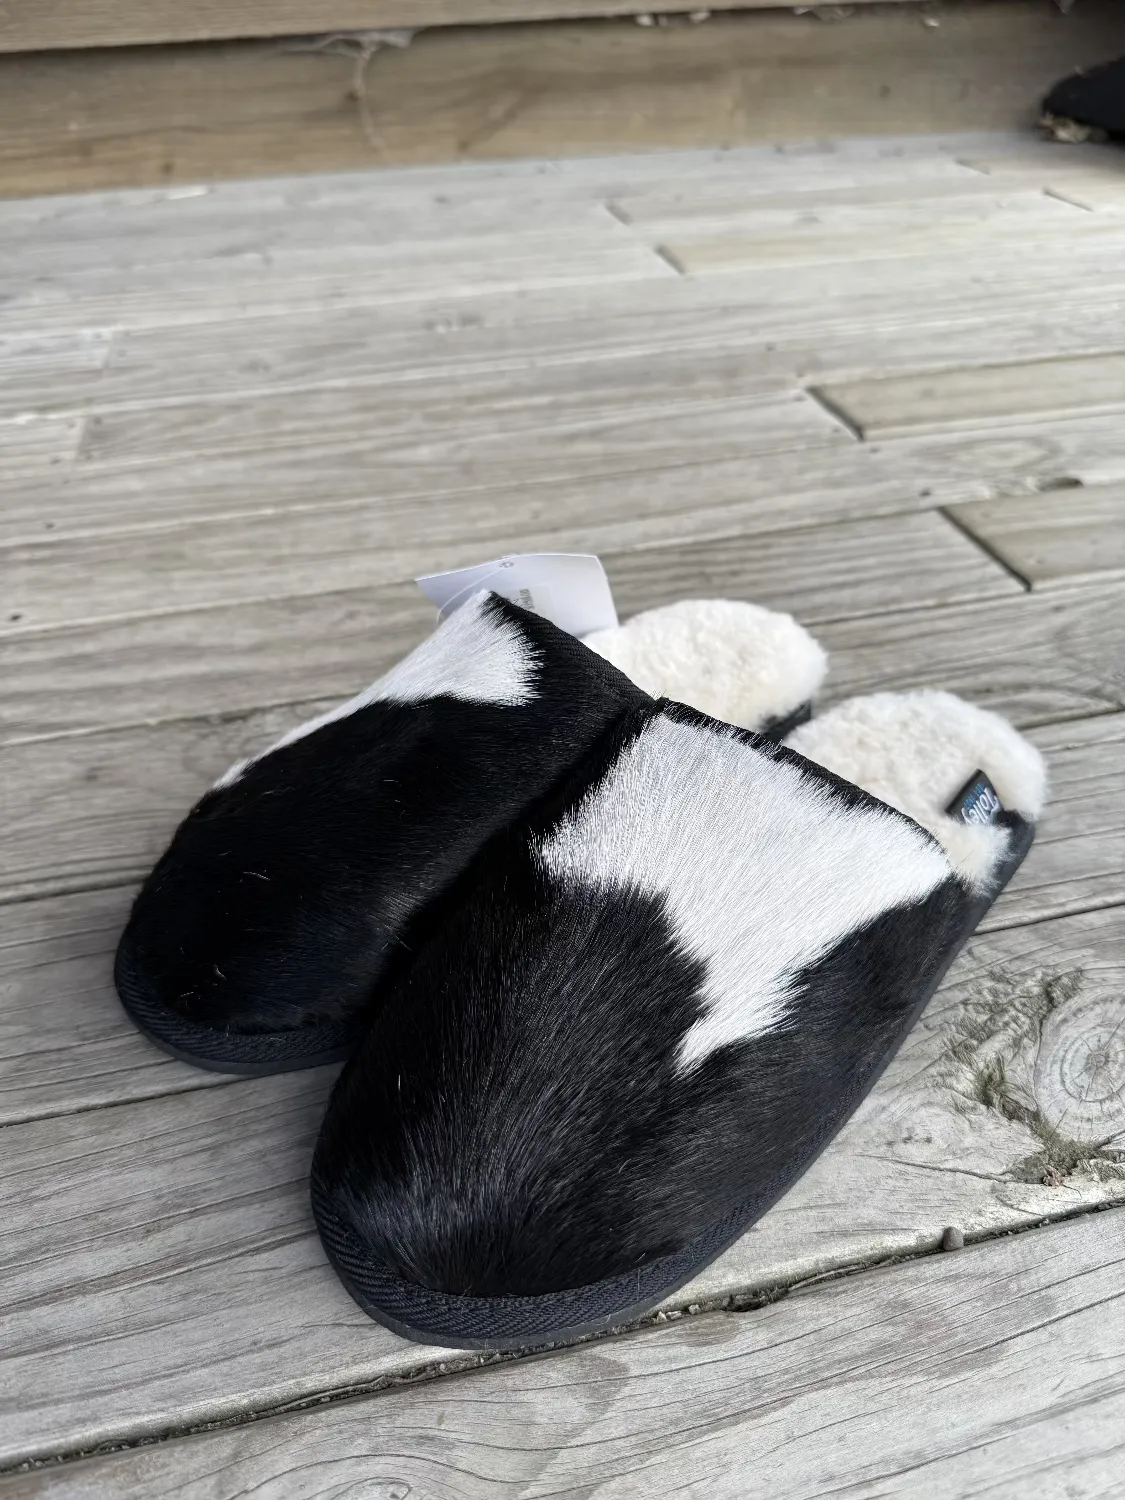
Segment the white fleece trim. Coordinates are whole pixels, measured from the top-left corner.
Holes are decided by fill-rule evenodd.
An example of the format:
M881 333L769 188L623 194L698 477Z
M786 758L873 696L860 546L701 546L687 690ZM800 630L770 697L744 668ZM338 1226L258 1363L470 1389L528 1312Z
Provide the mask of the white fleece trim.
M1004 807L1034 822L1042 811L1047 776L1040 753L1004 719L946 692L924 690L910 693L883 693L849 699L795 731L786 742L792 749L859 786L920 823L942 843L958 873L976 888L983 887L1004 854L1009 836L1004 828L966 824L944 812L950 801L979 768L989 777Z
M436 631L382 677L351 699L287 732L259 756L236 763L215 784L216 788L226 787L238 779L249 764L325 726L378 701L412 703L443 695L464 701L516 706L530 701L536 694L537 654L515 624L484 611L489 591L480 591L438 626Z
M884 911L923 899L952 873L942 850L922 832L882 808L853 808L791 764L751 747L729 730L678 723L662 715L649 722L598 785L541 841L537 854L546 871L578 892L639 891L662 900L681 947L704 963L707 1013L684 1034L678 1058L681 1069L690 1069L718 1047L776 1028L786 1017L796 975Z
M682 702L725 722L756 730L774 718L783 718L816 696L827 669L827 659L820 645L790 616L742 601L704 599L686 600L638 614L618 628L599 631L585 637L584 643L617 667L649 694Z

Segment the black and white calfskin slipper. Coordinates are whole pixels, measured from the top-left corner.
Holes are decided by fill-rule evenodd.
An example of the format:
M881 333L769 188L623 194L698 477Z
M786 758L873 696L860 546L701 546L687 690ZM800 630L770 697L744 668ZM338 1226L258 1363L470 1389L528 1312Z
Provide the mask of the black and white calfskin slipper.
M115 978L126 1011L151 1041L182 1060L225 1073L262 1074L345 1059L395 972L425 937L432 905L487 841L558 781L620 718L652 705L651 693L674 693L747 725L782 735L806 717L826 664L822 650L791 617L735 601L687 601L650 612L582 642L494 594L480 593L444 622L428 640L368 689L227 771L186 816L138 896L117 953Z
M447 894L436 921L338 1081L321 1131L312 1172L312 1206L329 1257L360 1307L399 1334L429 1343L496 1349L533 1348L630 1322L689 1280L767 1210L806 1169L869 1091L974 929L1027 853L1044 794L1044 771L1036 750L1005 721L946 693L924 692L856 698L803 725L782 746L669 701L641 703L608 731L569 780L489 844Z

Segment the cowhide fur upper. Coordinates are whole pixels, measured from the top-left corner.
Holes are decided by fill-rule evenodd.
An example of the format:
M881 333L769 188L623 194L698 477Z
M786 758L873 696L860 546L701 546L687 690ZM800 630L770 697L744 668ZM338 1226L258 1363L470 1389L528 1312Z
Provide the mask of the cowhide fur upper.
M792 752L676 705L641 705L597 746L584 766L531 815L496 837L443 900L441 920L394 984L394 999L341 1076L325 1121L313 1168L320 1189L372 1254L409 1281L463 1296L537 1294L586 1285L673 1252L749 1198L767 1206L839 1125L870 1083L954 942L971 896L938 843L915 822Z
M124 941L157 998L190 1021L236 1032L262 1032L332 1021L363 1010L390 964L416 945L415 926L430 899L460 873L487 839L551 786L622 713L652 701L615 668L550 623L494 596L482 595L466 604L415 652L357 698L292 732L262 756L234 766L186 817L137 898Z

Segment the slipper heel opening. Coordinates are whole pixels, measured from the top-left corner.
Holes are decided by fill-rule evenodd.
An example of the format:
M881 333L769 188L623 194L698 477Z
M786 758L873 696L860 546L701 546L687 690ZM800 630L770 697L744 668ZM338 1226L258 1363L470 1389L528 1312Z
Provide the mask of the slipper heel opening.
M910 693L883 693L849 699L798 729L785 741L791 749L860 787L920 824L941 843L955 871L975 892L991 890L1018 840L1014 824L1034 825L1042 809L1046 785L1046 771L1038 750L1003 718L946 692L924 690Z
M583 642L654 697L679 701L726 723L778 737L808 716L827 669L827 656L817 641L790 615L742 601L701 599L682 601L638 614L619 627L587 635Z

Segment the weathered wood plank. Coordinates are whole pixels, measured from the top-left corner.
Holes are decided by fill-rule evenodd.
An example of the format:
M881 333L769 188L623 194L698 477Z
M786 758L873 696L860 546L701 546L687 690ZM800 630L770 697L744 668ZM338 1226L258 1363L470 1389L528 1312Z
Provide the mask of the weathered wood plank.
M494 379L499 372L538 370L541 366L679 353L688 364L737 353L767 389L783 384L992 363L999 349L1012 360L1112 352L1114 329L1106 324L1106 301L1125 297L1125 289L1099 261L1078 269L1068 257L1064 287L1047 267L1034 285L999 285L993 276L953 297L930 277L911 276L908 288L891 264L875 287L850 274L828 295L811 283L797 286L798 269L772 291L758 280L693 278L586 286L579 297L566 287L544 297L500 295L468 298L462 307L402 304L234 318L230 322L133 329L118 334L104 369L39 367L26 361L0 389L1 413L64 412L190 400L388 382L447 382L457 376ZM920 280L933 287L922 308L908 306ZM414 384L416 399L426 401L426 389ZM43 343L71 335L45 335Z
M359 539L377 534L386 545L440 559L462 543L484 555L511 550L520 535L551 539L564 551L580 537L596 548L626 548L635 541L638 525L650 542L775 526L777 503L785 499L794 525L809 525L925 507L980 495L982 489L962 472L937 490L858 443L811 444L808 424L801 420L790 447L716 459L715 443L734 447L746 441L745 420L726 411L649 424L645 443L611 445L602 431L601 456L560 452L545 463L532 443L468 467L464 445L447 444L448 457L425 450L414 462L389 460L364 442L321 454L195 460L189 465L148 464L117 469L73 466L56 481L11 485L0 508L0 540L13 545L55 536L106 537L106 547L122 544L112 533L176 528L182 534L166 543L191 568L198 538L228 539L237 554L247 524L266 527L269 517L303 540L322 514L329 539L341 525ZM1125 453L1125 439L1117 423L1100 445ZM342 509L363 511L369 520L332 519ZM685 427L698 436L685 453L681 438ZM21 551L12 551L10 565L19 575ZM404 560L395 576L410 572ZM1088 452L1099 452L1096 435Z
M754 1312L714 1312L583 1348L547 1361L510 1365L25 1475L11 1484L12 1500L142 1500L161 1492L186 1500L236 1500L248 1493L274 1500L294 1492L325 1497L353 1488L447 1500L595 1493L609 1500L704 1493L715 1500L773 1500L778 1495L869 1497L909 1491L935 1499L1113 1494L1125 1459L1125 1297L1121 1284L1123 1216L1119 1210L808 1288Z
M601 204L546 193L529 200L494 193L454 200L438 192L388 204L369 179L367 190L300 195L299 187L287 194L252 193L224 198L204 191L95 220L59 210L57 234L51 235L51 217L9 216L0 249L0 274L13 279L37 278L81 292L92 278L99 290L128 281L151 285L160 274L195 284L219 265L237 282L252 267L260 272L352 263L377 266L388 248L397 247L404 258L447 259L439 252L443 242L467 262L494 254L499 237L535 251L552 238L581 246L624 238ZM987 188L989 178L965 172Z
M111 986L112 955L132 897L132 887L113 887L0 907L0 1124L217 1084L223 1078L172 1062L143 1041L126 1020ZM1106 716L1033 730L1030 737L1047 757L1051 776L1050 797L1033 851L1002 900L986 919L982 930L991 931L1125 903L1125 715ZM183 792L187 800L205 783L202 776ZM168 828L181 810L169 804Z
M882 255L896 240L923 225L941 237L962 227L985 224L1003 226L1012 220L1084 226L1073 204L1061 204L1037 190L1016 185L1007 192L982 174L962 180L944 178L925 185L911 182L854 190L842 189L817 192L815 206L804 194L736 198L729 192L723 198L686 195L686 202L650 194L613 200L611 206L640 237L666 244L678 262L683 246L685 269L702 270L711 265L697 247L724 244L730 252L736 242L745 248L739 259L754 260L753 245L759 239L768 243L790 234L827 243L836 236L864 236Z
M54 48L116 47L179 41L199 42L226 38L292 36L373 29L484 25L509 22L634 15L642 11L641 0L467 0L334 0L328 7L303 0L240 0L234 5L202 0L187 14L172 0L118 3L102 0L72 0L64 7L43 6L30 0L9 0L0 22L0 52L36 52ZM775 0L720 0L717 10L769 8Z
M529 272L524 284L495 279L475 286L465 263L442 283L438 274L439 251L422 243L414 281L388 273L386 248L357 266L355 251L347 250L348 270L296 255L281 270L250 261L236 275L218 261L202 267L202 283L178 288L175 299L133 284L120 296L105 288L108 275L38 283L35 299L8 300L2 324L10 334L111 326L139 330L210 324L219 347L225 341L222 325L233 319L273 320L279 338L290 321L297 335L312 318L324 317L329 335L349 308L363 308L363 327L383 335L411 330L444 333L533 323L614 320L637 314L650 320L640 333L652 340L652 310L701 313L731 306L752 307L761 321L743 328L751 336L817 326L827 318L846 319L853 330L895 311L889 293L899 292L898 319L902 321L905 296L923 324L947 315L954 324L1025 302L1036 321L1057 322L1044 289L1063 307L1102 308L1119 297L1125 224L1070 208L1076 220L1064 237L1013 263L1009 248L986 237L961 249L961 281L951 286L948 255L940 243L907 263L871 240L837 263L828 284L819 265L758 263L717 277L681 278L606 212L603 234L585 233L576 249L590 245L570 268L577 274L536 280L546 253L557 259L564 240L539 233L516 238ZM505 188L504 199L517 221L558 200L586 205L586 187L563 175ZM471 268L485 257L492 272L512 263L512 248L487 238L468 241ZM287 179L283 201L294 200L293 217L310 221L319 209L300 197L300 180ZM64 197L46 232L69 237L73 200ZM241 211L243 247L256 243L253 203ZM429 192L461 193L444 173ZM377 198L382 178L367 178L367 192ZM169 217L159 232L175 237L176 217ZM610 162L599 181L620 182ZM696 154L687 153L681 170L690 177ZM181 209L198 201L173 197L169 206ZM419 195L403 194L409 208ZM738 174L726 166L722 178Z
M84 419L77 416L45 416L32 415L0 421L0 468L7 482L23 483L74 457L80 442Z
M200 400L94 414L89 419L79 454L81 462L134 462L159 459L252 455L264 445L306 453L348 444L376 432L391 449L412 439L415 443L465 441L500 435L509 445L530 432L537 443L551 432L568 433L582 425L683 416L696 407L736 401L760 443L789 438L795 425L803 425L811 440L837 438L834 425L788 382L760 371L754 360L732 350L713 356L632 356L431 380L347 385L253 397Z
M5 1324L0 1462L137 1438L418 1370L440 1355L402 1342L362 1317L323 1260L307 1208L305 1172L330 1079L322 1072L239 1083L8 1127L0 1160L0 1298ZM675 1305L754 1294L826 1270L934 1247L947 1223L981 1235L1071 1213L1083 1205L1125 1201L1125 1179L1106 1140L1125 1127L1125 1085L1114 1053L1099 1084L1099 1110L1076 1109L1065 1139L1036 1134L1042 1110L1089 1087L1075 1043L1087 1038L1097 1051L1114 1025L1125 968L1125 924L1118 908L977 938L868 1102L810 1172L766 1219L673 1300ZM996 1074L996 1058L1004 1059L1007 1094L982 1088L979 1076Z
M231 762L265 745L306 716L306 704L299 709L273 709L230 721L217 720L31 742L9 748L8 772L0 781L0 813L7 821L8 882L2 889L7 897L112 886L135 879L146 873L185 811ZM37 839L49 841L35 854Z
M861 620L825 623L817 633L835 659L829 686L833 698L897 687L932 687L954 692L1025 725L1089 716L1125 707L1125 595L1119 587L1108 586L881 615L876 626Z
M762 233L722 232L696 239L668 236L660 246L671 262L685 274L721 273L774 264L827 264L869 254L873 236L878 236L879 258L890 261L942 254L971 255L985 247L1012 254L1017 243L1029 253L1057 253L1072 234L1094 241L1103 236L1115 242L1122 225L1110 216L1097 217L1063 200L1035 193L1000 204L991 212L949 220L917 217L896 223L891 215L885 227L878 228L875 214L864 227L823 228L814 221Z
M215 612L215 605L245 606L247 601L364 589L353 601L382 632L382 590L388 586L392 621L404 578L472 564L491 551L597 550L581 508L548 519L527 503L496 514L494 497L466 495L427 507L447 535L411 537L372 507L337 508L231 520L216 524L12 547L0 555L3 595L19 625L0 623L0 671L9 690L0 711L0 735L89 727L73 694L86 682L91 708L105 701L102 682L84 674L121 666L127 637L118 630L108 639L90 622L177 610L209 611L159 625L131 627L138 652L150 651L154 669L162 659L149 628L196 647L205 661L221 640L233 645L245 632L245 610ZM1017 582L937 513L904 514L784 532L748 530L707 540L712 514L685 511L682 542L655 545L634 512L631 550L603 550L620 609L629 613L688 594L747 598L795 613L808 622L1021 591ZM332 626L318 622L315 606L292 603L292 625L277 638L275 662L285 654L302 675L283 688L267 663L245 664L246 686L265 695L253 703L176 700L175 717L303 697L317 670L316 647ZM75 674L65 688L68 712L51 711L48 728L27 693L40 694L44 707L62 690L50 667L71 659ZM393 634L373 647L369 639L355 668L361 676L403 644ZM118 720L153 717L163 705L121 705ZM83 629L43 638L37 631L79 622Z
M988 168L988 178L996 187L1038 184L1047 192L1092 212L1119 211L1125 204L1125 177L1119 160L1100 162L1096 165L1086 164L1083 158L1060 161L1053 166L1045 163L1011 165L1002 161Z
M1023 425L1036 413L1052 416L1122 411L1125 407L1125 353L1057 359L966 370L950 370L824 385L822 394L870 440L918 432L994 427L1007 421Z
M499 236L415 245L407 257L402 246L366 248L358 246L292 252L280 262L256 253L186 264L178 270L175 301L168 296L168 270L159 266L134 268L124 273L104 268L38 282L16 281L3 309L5 332L68 330L86 327L142 326L152 322L220 321L232 314L280 309L288 302L297 309L473 295L479 292L675 276L675 271L647 247L619 230L607 216L605 228L564 236L556 233Z
M1007 898L993 909L983 924L986 929L1030 923L1053 915L1111 905L1125 900L1125 714L1106 714L1095 718L1045 726L1030 731L1030 737L1045 756L1049 769L1049 798L1037 835L1034 851L1013 879Z
M57 631L0 637L0 659L12 669L12 697L6 690L0 714L0 740L96 729L107 721L120 725L193 719L198 715L241 714L247 710L328 697L340 701L370 682L420 642L432 630L436 611L411 582L341 592L278 598L185 613L167 613L69 626ZM106 708L106 692L115 698L116 708Z
M650 541L776 528L777 507L784 504L785 526L799 526L1083 484L1109 484L1125 479L1125 426L1116 415L1022 425L997 432L960 432L876 443L817 446L804 411L794 407L795 436L766 452L740 411L724 408L616 430L596 429L589 441L504 447L485 438L391 451L375 436L329 450L216 458L197 455L190 464L66 465L6 479L0 465L0 543L161 526L215 518L265 516L284 510L310 511L345 502L370 508L390 537L411 538L436 556L458 538L479 543L482 552L513 547L510 516L526 515L564 550L581 534L595 548L622 548L635 542L637 522ZM451 534L450 513L461 518Z
M1125 575L1125 484L1063 490L1049 494L971 503L951 508L954 519L1036 589Z
M548 199L591 203L642 192L673 193L689 176L694 183L738 184L743 192L799 191L802 184L815 188L955 178L964 182L986 175L986 169L964 159L1020 150L1027 138L1020 132L967 131L918 137L889 135L784 144L711 146L673 151L554 155L534 160L490 158L447 165L382 166L374 176L369 167L301 175L285 174L226 181L210 175L188 185L171 183L99 193L45 193L0 201L0 225L15 231L33 224L51 225L87 236L153 224L164 218L199 223L240 205L250 215L288 205L293 212L320 206L339 207L375 196L391 208L434 203L438 196L454 208L486 199L525 208ZM150 61L163 54L148 52Z
M248 42L197 48L120 48L91 55L43 52L6 60L0 87L0 192L22 195L140 183L171 183L396 163L670 149L733 141L810 141L829 136L1025 129L1031 102L1067 69L1105 60L1121 42L1116 0L1086 0L1063 24L1036 0L982 0L943 13L939 36L919 27L913 10L862 12L829 31L817 19L785 12L712 17L707 25L666 30L604 23L424 31L407 51L375 56L366 74L371 129L366 130L353 91L352 58ZM40 4L34 11L64 33L71 11ZM164 0L144 14L175 13L179 26L192 24L195 14ZM73 130L60 131L54 103L62 97ZM321 6L312 27L323 31L334 24ZM419 7L405 2L411 27L421 25ZM599 12L616 6L595 0Z
M920 485L935 496L967 483L975 499L988 499L1113 484L1125 480L1125 422L1115 415L1098 417L1071 416L1063 420L1022 421L980 430L963 429L932 435L878 441L867 445L879 459L901 470L904 481Z
M655 225L659 234L670 224L684 230L699 223L740 223L743 214L765 210L820 213L825 209L863 209L889 204L905 211L911 203L926 204L926 212L941 211L945 200L998 198L1002 189L989 176L951 158L932 158L933 172L908 175L892 161L865 164L862 172L840 174L836 179L818 176L787 184L757 177L749 180L698 176L669 188L647 184L643 190L610 198L610 209L632 228L651 233Z
M133 897L133 887L119 887L72 896L0 907L0 1125L224 1083L226 1078L175 1061L143 1042L122 1012L112 985L113 954Z

